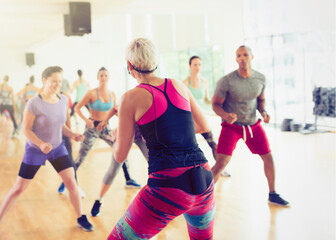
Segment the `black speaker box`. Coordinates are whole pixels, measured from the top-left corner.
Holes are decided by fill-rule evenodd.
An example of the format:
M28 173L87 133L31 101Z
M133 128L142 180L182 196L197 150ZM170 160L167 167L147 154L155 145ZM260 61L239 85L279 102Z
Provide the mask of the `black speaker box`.
M34 53L26 53L26 64L30 67L34 65L35 64L35 60Z
M89 2L70 2L69 4L70 12L68 15L64 15L64 32L66 36L83 36L84 34L91 33L91 7Z

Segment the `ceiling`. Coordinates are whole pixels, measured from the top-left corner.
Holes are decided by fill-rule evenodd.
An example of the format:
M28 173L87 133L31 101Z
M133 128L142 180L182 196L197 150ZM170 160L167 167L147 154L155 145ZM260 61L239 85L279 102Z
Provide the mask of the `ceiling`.
M69 2L80 2L77 0L0 0L0 26L1 32L0 43L0 49L5 49L10 50L14 48L19 49L26 49L43 42L48 41L56 34L64 31L63 15L69 13ZM91 2L91 20L93 21L104 16L114 13L125 13L136 14L143 13L166 14L193 14L203 12L205 5L215 11L220 11L223 5L231 0L138 0L80 0L83 2Z
M56 32L63 31L63 15L69 13L69 1L63 0L0 0L0 27L1 31L0 44L0 48L27 48L42 41L51 36ZM87 2L91 2L91 15L92 21L96 19L112 12L134 1L135 0L91 0L93 1L82 0Z

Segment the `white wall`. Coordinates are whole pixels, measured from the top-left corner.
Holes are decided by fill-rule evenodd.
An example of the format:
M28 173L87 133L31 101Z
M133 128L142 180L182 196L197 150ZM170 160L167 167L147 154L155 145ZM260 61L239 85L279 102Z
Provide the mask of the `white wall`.
M92 87L97 86L96 75L99 68L104 65L110 72L110 88L116 92L118 97L128 88L136 83L131 80L125 81L127 77L126 66L124 55L125 49L129 41L136 37L146 37L152 39L157 45L161 52L165 52L217 44L224 46L225 54L229 68L235 67L234 52L237 46L243 42L242 9L242 1L220 1L215 0L208 2L198 1L195 10L186 6L175 7L167 3L159 5L156 1L152 1L152 8L139 8L135 5L94 21L92 25L92 33L81 37L74 36L68 37L64 36L63 29L41 42L27 49L15 50L8 50L3 56L11 56L10 61L4 60L0 61L1 66L17 81L16 91L24 86L31 74L35 75L37 84L39 83L41 72L49 65L60 65L64 70L64 77L71 83L77 79L76 70L82 68L84 78L90 81ZM24 52L34 52L36 65L30 68L25 65ZM176 6L182 2L177 1ZM0 74L5 75L1 70Z
M33 68L28 67L25 62L25 49L5 49L1 48L0 51L0 82L2 83L4 75L9 75L9 80L8 84L13 87L15 93L19 90L24 87L25 83L29 83L29 77L35 73Z

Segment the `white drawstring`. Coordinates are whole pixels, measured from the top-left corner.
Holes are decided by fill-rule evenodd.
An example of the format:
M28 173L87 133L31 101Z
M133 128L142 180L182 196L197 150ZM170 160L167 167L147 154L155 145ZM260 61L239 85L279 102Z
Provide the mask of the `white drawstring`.
M253 138L253 134L252 129L250 126L251 125L247 125L247 129L248 128L250 133L250 137Z
M245 143L246 141L246 130L244 125L242 125L243 131L243 139ZM247 129L248 129L250 134L250 138L253 138L253 133L251 128L250 125L246 125Z

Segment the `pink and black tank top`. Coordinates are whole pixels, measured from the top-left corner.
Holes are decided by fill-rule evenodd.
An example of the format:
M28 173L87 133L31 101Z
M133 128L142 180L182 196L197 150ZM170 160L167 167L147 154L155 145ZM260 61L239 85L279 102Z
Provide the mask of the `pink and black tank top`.
M153 95L153 104L137 123L142 135L146 139L146 144L149 150L149 173L164 169L171 168L191 166L207 162L202 151L200 150L196 141L194 124L189 102L176 90L170 79L165 79L165 82L159 86L154 86L147 84L141 84L137 86L145 89Z

